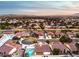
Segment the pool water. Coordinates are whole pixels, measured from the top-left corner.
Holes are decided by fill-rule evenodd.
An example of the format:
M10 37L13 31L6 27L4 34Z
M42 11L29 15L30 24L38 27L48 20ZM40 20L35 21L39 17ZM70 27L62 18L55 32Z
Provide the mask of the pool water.
M28 57L34 56L33 55L34 50L32 49L30 49L25 53L28 54Z

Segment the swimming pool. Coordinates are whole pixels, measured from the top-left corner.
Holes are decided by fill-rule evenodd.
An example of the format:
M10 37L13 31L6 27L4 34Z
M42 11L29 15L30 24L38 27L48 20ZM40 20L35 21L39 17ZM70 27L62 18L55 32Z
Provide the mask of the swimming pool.
M33 56L34 50L32 49L28 49L26 53L28 56L29 57Z

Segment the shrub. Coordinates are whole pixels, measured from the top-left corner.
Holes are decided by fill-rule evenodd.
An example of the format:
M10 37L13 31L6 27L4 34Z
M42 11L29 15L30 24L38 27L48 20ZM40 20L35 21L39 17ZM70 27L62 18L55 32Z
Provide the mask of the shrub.
M68 36L63 36L58 40L63 43L68 43L72 42L72 38L71 40Z
M78 34L77 32L76 37L79 38L79 33Z
M53 55L59 55L60 51L60 49L54 48L52 52L53 52Z

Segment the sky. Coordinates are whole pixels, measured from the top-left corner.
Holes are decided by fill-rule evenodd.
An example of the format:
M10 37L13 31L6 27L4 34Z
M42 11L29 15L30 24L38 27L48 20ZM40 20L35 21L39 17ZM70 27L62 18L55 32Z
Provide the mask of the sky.
M21 15L19 14L28 15L70 15L76 13L78 13L79 11L79 1L0 1L0 15L9 14L16 14Z

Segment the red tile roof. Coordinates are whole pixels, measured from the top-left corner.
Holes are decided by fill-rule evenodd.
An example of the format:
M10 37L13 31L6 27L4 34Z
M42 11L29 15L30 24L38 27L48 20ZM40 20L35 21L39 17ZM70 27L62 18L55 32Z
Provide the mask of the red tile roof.
M75 42L71 42L73 43L68 43L69 47L70 45L71 51L77 51L77 47L75 46Z
M39 32L37 33L39 36L43 36L45 34L43 32Z
M21 48L21 45L13 43L12 41L9 41L5 43L5 44L0 47L0 52L4 53L5 52L6 54L10 54L8 53L14 48L18 49L17 50Z
M8 53L14 48L7 45L4 44L4 45L0 47L0 52L4 53L5 52L6 54L10 54Z
M49 44L53 45L52 46L52 49L57 48L58 48L62 51L64 51L64 49L68 48L60 42L53 42ZM77 51L77 49L75 45L75 42L71 42L73 43L67 43L67 46L68 44L72 52L73 51Z
M35 50L37 52L50 52L51 51L49 45L47 44L43 44L42 46L38 45L36 45Z
M11 42L13 41L10 41L6 42L6 45L13 47L17 49L20 49L22 46L18 44Z
M51 42L50 45L52 45L52 49L57 48L61 50L62 51L64 51L65 47L61 42Z
M49 32L48 35L54 35L54 33L53 32Z
M7 34L12 34L14 32L11 30L6 30L2 33Z
M26 33L24 32L18 32L14 35L19 36L26 36Z

